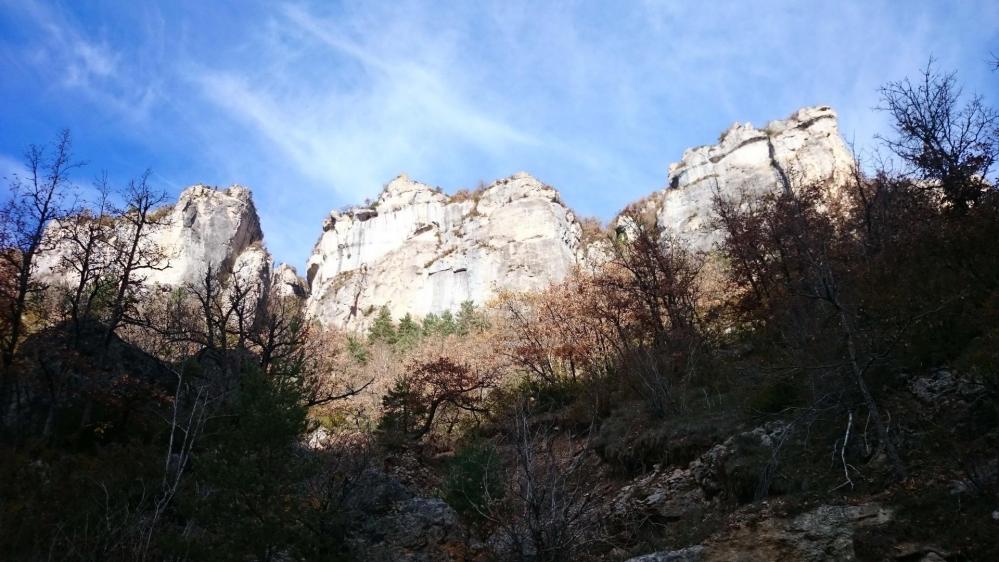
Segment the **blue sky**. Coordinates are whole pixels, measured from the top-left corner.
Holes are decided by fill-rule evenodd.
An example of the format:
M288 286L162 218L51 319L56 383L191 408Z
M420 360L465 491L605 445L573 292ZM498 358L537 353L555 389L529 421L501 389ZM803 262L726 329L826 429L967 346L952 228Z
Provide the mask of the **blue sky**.
M63 126L73 131L79 156L91 164L76 177L84 185L103 168L120 182L151 167L158 185L173 194L193 183L252 187L269 247L278 260L303 265L329 211L373 196L400 171L450 192L525 170L560 189L565 200L581 214L609 218L625 204L663 186L667 169L687 147L711 143L734 121L761 123L786 116L802 105L831 104L840 112L842 133L865 154L873 148L872 134L885 129L884 116L874 111L880 83L917 73L932 54L942 68L956 70L966 87L999 102L999 76L986 64L991 52L999 54L999 1L687 2L291 2L160 2L0 0L0 176L16 169L25 144L49 140Z

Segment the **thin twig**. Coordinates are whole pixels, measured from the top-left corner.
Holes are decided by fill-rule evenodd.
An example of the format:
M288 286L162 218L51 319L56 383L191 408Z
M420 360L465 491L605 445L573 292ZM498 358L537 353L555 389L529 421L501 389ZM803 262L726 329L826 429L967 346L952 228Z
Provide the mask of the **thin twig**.
M842 445L840 454L846 481L832 489L829 491L835 491L847 485L853 490L854 484L849 474L849 469L850 467L847 463L845 458L846 450L849 440L853 419L853 414L850 410L848 418L848 423Z

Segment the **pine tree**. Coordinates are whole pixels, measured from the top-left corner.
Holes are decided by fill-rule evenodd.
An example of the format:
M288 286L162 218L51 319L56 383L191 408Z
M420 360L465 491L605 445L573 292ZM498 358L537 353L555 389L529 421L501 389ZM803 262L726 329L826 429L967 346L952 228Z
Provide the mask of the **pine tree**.
M447 336L456 333L457 327L453 314L448 310L439 315L431 313L424 317L422 324L423 335L429 336L433 335L438 336Z
M396 345L404 349L410 348L418 342L422 335L422 331L420 325L413 320L411 314L407 313L400 321L397 330L397 334Z
M457 327L453 314L449 310L443 312L440 317L440 322L438 326L438 333L442 336L447 336L456 333Z
M353 359L362 365L367 363L369 356L369 351L362 340L352 335L349 335L347 341L347 346L348 352Z
M434 313L429 313L423 318L422 325L422 330L424 335L431 335L436 334L440 323L440 317Z
M396 343L398 335L389 310L386 306L382 306L377 317L369 330L368 337L371 343L382 341L391 345Z
M417 430L416 428L427 413L427 405L418 391L407 377L401 377L395 381L393 386L382 398L382 415L379 425L379 429L388 444L397 444L402 442Z
M473 333L477 333L482 331L489 326L483 314L477 310L473 302L469 300L462 303L457 317L457 334L463 336Z
M248 363L242 370L237 397L215 424L198 455L197 487L213 491L207 497L187 496L181 500L181 508L202 531L182 545L197 558L267 559L276 550L288 549L301 540L303 532L288 515L288 511L302 513L307 508L307 498L300 493L299 484L312 470L306 457L296 454L296 444L307 429L306 408L302 405L301 390L293 381L294 372L271 378Z

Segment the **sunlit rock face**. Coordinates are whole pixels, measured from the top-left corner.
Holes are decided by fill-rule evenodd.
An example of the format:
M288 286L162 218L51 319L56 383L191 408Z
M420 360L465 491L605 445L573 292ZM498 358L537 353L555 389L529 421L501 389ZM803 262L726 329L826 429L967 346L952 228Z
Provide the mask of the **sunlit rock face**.
M294 298L303 302L306 316L328 327L364 329L380 306L387 306L395 318L457 310L464 300L486 305L500 290L523 291L540 289L565 278L576 265L593 271L613 255L612 241L636 226L631 218L619 217L612 222L612 234L590 226L585 240L580 222L561 200L557 190L522 172L472 192L448 196L437 189L401 175L390 182L373 204L330 213L308 262L304 281L290 265L273 269L249 189L238 186L220 189L197 185L184 190L176 204L158 212L160 224L152 229L149 241L165 254L164 269L142 271L150 286L172 287L201 283L209 263L224 279L254 286L255 294ZM789 118L760 128L738 123L722 134L717 145L688 149L680 161L670 167L667 188L629 206L630 216L681 236L697 250L709 250L721 239L714 227L713 196L750 199L789 184L818 182L835 187L851 179L855 163L838 131L836 113L828 107L802 108ZM48 282L71 282L71 275L58 267L67 247L60 245L38 258L38 277Z
M681 161L670 166L667 186L663 192L662 204L657 217L658 226L687 240L696 250L710 250L720 239L720 234L713 227L712 199L716 193L726 198L750 198L780 188L787 180L792 186L820 182L831 187L843 184L851 178L855 164L854 158L839 133L836 113L829 106L801 108L786 120L773 121L760 130L749 124L735 124L719 138L719 144L689 149L684 153Z
M274 270L271 277L271 285L270 289L272 297L279 299L295 299L301 301L305 300L308 294L308 288L305 280L298 276L297 271L294 267L284 263L280 263Z
M307 278L311 292L306 305L307 315L327 326L365 327L378 307L387 306L396 319L407 313L417 316L457 309L464 300L484 305L502 289L521 291L539 289L564 278L576 264L580 248L581 229L573 213L561 202L558 192L527 174L519 173L490 185L476 193L450 197L425 184L400 176L390 182L374 204L331 213L324 223L323 232L309 260Z
M161 271L151 272L146 280L160 285L177 286L187 283L199 283L209 265L222 272L234 272L246 280L270 279L270 256L262 246L263 235L250 190L240 185L221 190L197 184L183 191L161 227L154 229L152 239L165 254L168 266Z
M219 189L196 184L183 191L175 205L156 211L156 224L150 227L144 244L161 253L163 258L155 269L143 269L136 275L141 275L149 286L176 287L188 284L195 285L202 283L209 265L222 279L231 274L246 286L252 286L256 293L265 294L270 284L271 268L271 257L263 245L263 235L250 190L241 186ZM60 242L53 250L39 258L37 276L49 283L72 282L73 274L60 267L61 258L68 253L70 245ZM128 237L126 222L121 221L115 226L119 236ZM59 224L53 224L49 235L58 238Z
M407 313L417 316L457 309L464 300L485 304L501 289L517 291L538 289L563 278L577 265L592 269L610 258L609 240L582 242L580 225L554 189L525 174L516 174L467 197L451 197L403 175L390 182L374 204L331 213L308 262L307 279L310 293L306 303L306 315L326 326L364 328L378 308L386 305L396 319ZM713 196L751 199L784 186L818 182L835 187L851 179L855 162L838 131L836 113L829 107L802 108L785 120L774 121L759 130L748 124L737 124L721 135L718 145L687 149L680 161L670 167L667 188L631 206L633 211L689 242L695 250L710 250L721 238L714 226ZM619 217L612 225L627 227L629 219Z

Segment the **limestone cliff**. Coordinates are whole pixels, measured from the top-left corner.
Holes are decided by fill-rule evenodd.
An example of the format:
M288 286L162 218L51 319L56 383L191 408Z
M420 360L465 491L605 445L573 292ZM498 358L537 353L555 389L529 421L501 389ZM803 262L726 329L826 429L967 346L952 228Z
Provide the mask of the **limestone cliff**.
M144 269L141 274L149 285L173 287L200 283L209 264L224 276L234 274L245 284L254 286L260 295L265 293L270 285L271 257L263 245L263 235L250 190L239 185L220 190L198 184L183 190L176 204L156 211L157 225L150 227L147 244L164 254L158 269ZM37 275L52 285L66 281L74 275L60 267L63 255L70 250L67 243L57 243L53 249L39 257ZM52 237L58 240L60 225L54 223L49 230Z
M667 186L663 191L657 221L658 227L671 231L688 240L695 249L708 250L720 239L718 233L712 229L712 198L716 192L725 197L753 197L774 189L786 182L797 185L813 182L823 182L830 186L841 185L851 177L854 169L854 159L839 133L836 112L828 106L802 108L785 120L772 121L763 129L756 129L750 124L735 124L721 136L717 145L700 147L686 150L681 161L670 166Z
M270 289L270 295L275 298L280 299L292 298L300 301L304 301L308 294L308 288L304 279L299 277L295 268L285 263L280 263L274 270L271 276Z
M537 289L563 278L575 265L580 246L581 228L574 215L561 201L557 191L527 174L520 173L498 181L474 193L451 197L403 175L391 181L371 207L357 207L330 214L308 263L308 282L311 292L306 305L307 315L327 326L364 327L377 307L386 305L396 318L408 313L418 316L457 309L464 300L484 304L502 288L517 291Z
M221 190L196 184L183 191L162 226L154 230L152 239L165 252L169 265L166 269L150 274L148 281L159 284L174 286L198 281L209 264L223 272L234 272L247 279L262 280L269 285L271 263L270 254L262 247L263 235L250 190L240 185Z
M584 229L553 188L522 172L474 191L450 195L402 175L391 181L373 204L330 213L307 264L307 279L302 281L292 267L283 266L273 271L250 191L237 185L223 190L197 185L184 190L176 204L160 211L161 221L149 239L166 254L165 269L144 272L152 285L173 286L199 282L208 264L257 287L260 293L303 300L307 316L328 327L365 328L379 307L387 305L396 319L408 313L417 317L456 309L467 299L483 305L503 289L518 291L538 289L564 278L576 265L593 266L609 258L609 242ZM670 166L667 187L628 207L646 221L686 238L696 250L710 250L720 237L712 228L712 196L751 197L791 184L819 181L840 186L852 176L854 161L838 131L835 111L828 107L801 108L786 120L774 121L761 129L738 123L722 134L717 145L688 149L679 162ZM59 269L61 247L39 258L39 276L51 282L68 275ZM627 221L615 220L615 227L627 226Z
M562 279L575 265L592 265L610 257L606 241L584 242L581 226L554 189L523 173L495 182L476 193L449 197L437 189L401 176L390 182L374 204L331 213L309 260L307 277L310 293L306 303L306 314L326 326L365 327L377 308L385 304L396 318L408 313L415 316L455 309L466 299L483 305L501 289L532 290ZM695 250L710 250L720 237L712 227L712 196L751 198L789 183L793 185L819 181L835 187L851 178L855 162L838 131L836 113L829 107L802 108L785 120L774 121L759 130L749 124L736 124L721 135L718 145L689 149L669 170L668 186L628 208L649 221L688 240ZM619 227L629 222L618 219L613 224Z

